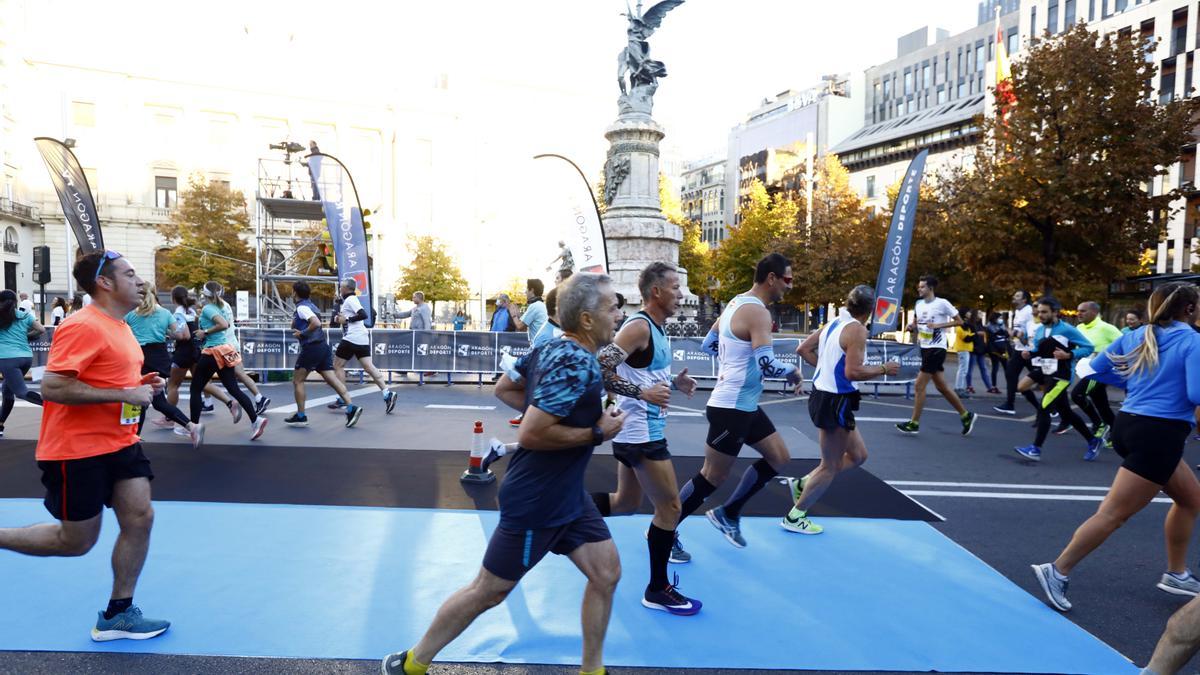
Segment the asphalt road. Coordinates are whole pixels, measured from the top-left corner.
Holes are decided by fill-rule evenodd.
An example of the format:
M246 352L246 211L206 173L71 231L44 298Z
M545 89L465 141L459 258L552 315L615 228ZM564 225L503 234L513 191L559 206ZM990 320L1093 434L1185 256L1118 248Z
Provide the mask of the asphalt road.
M865 468L945 518L933 526L1030 593L1040 598L1029 564L1052 560L1079 524L1095 510L1120 462L1110 451L1091 464L1081 460L1084 444L1077 435L1051 436L1040 464L1029 464L1013 453L1012 446L1032 442L1031 408L1019 401L1017 417L1001 417L990 411L998 397L978 395L965 403L983 416L970 437L962 437L957 419L944 400L931 396L919 436L904 436L892 424L908 417L911 402L893 394L878 399L866 397L857 416L871 456ZM1157 502L1133 519L1074 571L1070 593L1074 608L1068 618L1141 665L1146 662L1169 615L1186 600L1154 588L1164 568L1162 521L1169 506ZM336 418L318 402L309 407L314 426L303 430L284 428L281 421L291 401L289 385L268 387L273 420L263 442L270 445L307 446L391 447L462 452L467 446L471 421L482 418L490 434L513 436L505 422L510 413L495 401L488 386L428 384L422 387L404 384L396 414L384 419L377 392L360 397L368 409L351 442ZM274 659L244 659L135 655L15 653L0 653L0 673L378 673L378 662ZM796 457L814 457L816 435L803 400L771 393L764 397L765 407ZM673 454L701 455L706 423L701 414L707 394L676 402L668 430ZM439 665L431 672L468 674L572 673L561 667ZM19 407L7 427L7 437L32 438L37 433L38 411ZM222 414L209 417L211 442L244 442L245 423L235 430ZM621 673L721 673L698 664L691 670L617 669ZM1185 458L1193 466L1200 458L1200 442L1190 441ZM310 401L319 401L327 392L315 383L309 390ZM146 432L156 441L174 441L168 432Z

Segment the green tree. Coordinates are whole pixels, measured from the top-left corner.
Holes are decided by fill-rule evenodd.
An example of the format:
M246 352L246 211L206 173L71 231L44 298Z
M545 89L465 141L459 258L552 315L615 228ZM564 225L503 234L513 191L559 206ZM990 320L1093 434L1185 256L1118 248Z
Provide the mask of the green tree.
M436 301L466 301L470 296L470 291L467 283L455 260L450 256L446 244L436 237L429 235L421 235L410 238L408 248L412 256L409 265L400 267L400 278L394 290L396 298L406 300L410 298L414 292L421 291L434 311Z
M665 219L683 229L683 238L680 244L678 254L678 265L686 270L688 275L688 289L695 295L700 296L708 293L708 282L711 272L711 258L708 244L701 239L701 223L686 218L683 213L681 203L673 186L665 175L659 174L659 192L662 211Z
M730 227L728 236L715 251L711 273L720 286L712 293L722 303L752 286L756 263L776 244L790 234L794 233L800 208L796 202L784 194L769 196L765 187L760 181L753 181L750 187L746 203L739 211L740 221L738 225Z
M976 148L974 167L952 173L943 199L967 234L955 244L955 253L966 270L1006 289L1027 285L1067 297L1081 289L1093 289L1137 267L1139 255L1162 237L1170 203L1180 196L1177 188L1154 195L1146 188L1180 158L1182 147L1189 141L1200 100L1184 99L1161 104L1148 98L1147 86L1155 77L1157 66L1146 58L1146 47L1135 31L1132 36L1107 35L1102 38L1079 23L1059 36L1045 35L1031 46L1027 57L1014 63L1012 88L1016 102L1007 115L981 121L984 139Z
M253 253L245 238L251 229L244 195L239 191L233 191L223 182L210 182L196 174L189 179L188 189L183 192L169 222L156 228L172 248L166 255L161 270L165 278L156 280L156 285L165 289L178 283L193 289L210 280L221 282L231 296L233 291L252 289L256 283Z

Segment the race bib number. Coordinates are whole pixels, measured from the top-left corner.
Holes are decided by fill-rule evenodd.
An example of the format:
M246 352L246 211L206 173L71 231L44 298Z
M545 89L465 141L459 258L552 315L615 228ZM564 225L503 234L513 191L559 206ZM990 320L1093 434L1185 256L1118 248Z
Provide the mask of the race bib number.
M135 425L139 423L140 417L143 409L142 406L134 405L127 403L122 403L120 414L120 425Z
M1057 359L1047 358L1036 358L1036 357L1030 360L1034 367L1039 367L1043 373L1048 375L1055 374L1058 369L1058 363Z
M918 327L918 335L923 344L930 342L935 338L932 329L928 328L927 324L920 324Z

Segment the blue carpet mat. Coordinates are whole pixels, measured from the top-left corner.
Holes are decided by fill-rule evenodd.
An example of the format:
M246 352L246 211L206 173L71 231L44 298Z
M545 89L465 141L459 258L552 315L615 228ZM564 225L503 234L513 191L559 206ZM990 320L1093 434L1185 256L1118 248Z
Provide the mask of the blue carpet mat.
M704 610L696 617L674 617L644 609L639 602L647 575L645 516L609 519L624 567L606 643L606 665L655 667L1063 673L1137 673L1127 659L1036 600L924 522L826 518L826 533L813 537L786 533L773 518L743 518L747 549L735 550L700 516L685 522L681 535L695 562L677 567L683 592L704 601ZM82 559L37 559L0 551L6 606L20 608L21 619L0 630L0 650L110 651L210 655L373 659L414 644L445 597L476 575L487 538L498 518L495 512L158 502L152 549L136 598L148 615L173 620L173 627L159 639L94 644L87 634L110 591L109 556L117 525L109 511L98 547ZM565 558L551 555L524 580L504 604L481 617L439 656L440 661L577 664L580 650L579 605L584 579ZM43 521L47 515L37 500L0 500L0 524L7 526Z

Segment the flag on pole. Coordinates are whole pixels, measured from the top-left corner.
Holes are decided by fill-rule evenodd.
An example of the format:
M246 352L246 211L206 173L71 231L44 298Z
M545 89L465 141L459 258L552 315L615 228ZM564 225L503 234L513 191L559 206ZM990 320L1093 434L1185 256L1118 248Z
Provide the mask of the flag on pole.
M591 186L582 170L573 161L561 155L548 153L536 155L533 159L548 158L556 158L570 164L580 176L582 184L566 193L569 212L564 214L563 240L568 243L579 271L590 273L608 274L607 245L599 210Z
M350 173L343 163L332 155L316 152L307 156L306 160L314 187L320 186L319 194L334 250L339 280L353 279L363 307L367 315L364 325L369 328L375 324L375 314L373 304L373 281L362 211L357 191Z
M96 206L83 170L78 160L68 146L55 139L46 136L33 139L45 163L80 251L85 255L104 250L104 245Z
M1000 23L1000 14L998 6L995 15L995 92L994 97L997 117L1003 122L1009 110L1016 102L1009 58L1007 52L1004 31Z
M919 196L919 190L929 149L923 149L911 162L902 181L893 210L892 218L875 286L876 303L869 334L873 337L896 328L898 321Z

